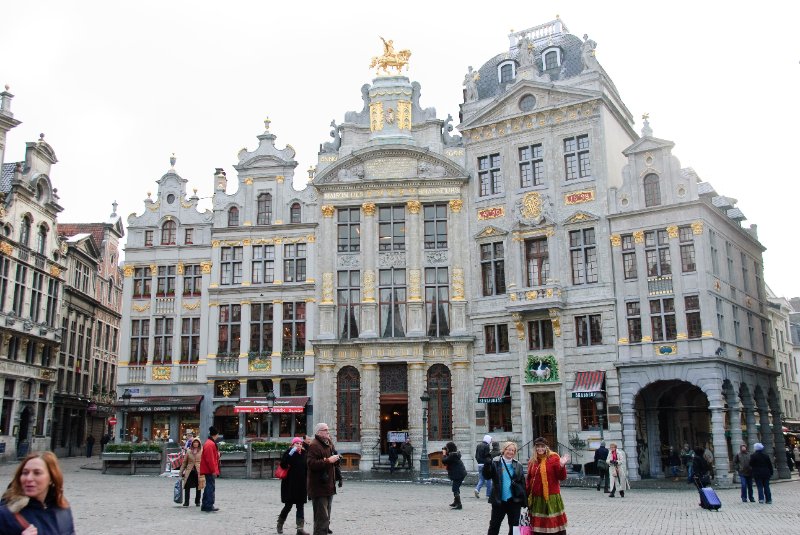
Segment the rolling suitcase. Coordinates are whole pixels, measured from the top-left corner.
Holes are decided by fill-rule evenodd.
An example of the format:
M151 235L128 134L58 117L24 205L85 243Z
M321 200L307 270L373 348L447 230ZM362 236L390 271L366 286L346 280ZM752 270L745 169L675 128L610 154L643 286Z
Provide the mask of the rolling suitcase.
M705 509L712 510L719 510L721 507L721 501L713 488L709 487L702 487L699 483L697 484L700 497L700 506Z

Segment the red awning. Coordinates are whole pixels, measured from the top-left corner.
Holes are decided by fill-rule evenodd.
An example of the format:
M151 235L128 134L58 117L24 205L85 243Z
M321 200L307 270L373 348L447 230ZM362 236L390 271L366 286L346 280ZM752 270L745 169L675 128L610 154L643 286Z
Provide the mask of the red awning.
M309 400L309 397L281 397L275 399L272 403L266 398L243 398L234 408L234 413L304 413L305 407Z
M478 399L478 403L503 403L508 397L507 391L510 383L510 377L492 377L488 378L485 378Z
M595 393L602 392L605 375L605 371L587 371L583 372L577 372L574 387L572 391L572 398L589 398L594 397Z

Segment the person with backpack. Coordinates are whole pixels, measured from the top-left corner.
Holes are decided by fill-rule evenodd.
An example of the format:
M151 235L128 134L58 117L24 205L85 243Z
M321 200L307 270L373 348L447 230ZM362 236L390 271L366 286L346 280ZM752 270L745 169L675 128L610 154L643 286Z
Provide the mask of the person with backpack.
M480 491L485 485L487 499L491 497L492 483L492 478L488 479L484 478L483 471L484 465L490 462L492 458L490 457L492 438L490 435L486 434L481 442L477 445L475 453L475 460L477 464L478 474L478 482L474 490L475 498L480 498Z

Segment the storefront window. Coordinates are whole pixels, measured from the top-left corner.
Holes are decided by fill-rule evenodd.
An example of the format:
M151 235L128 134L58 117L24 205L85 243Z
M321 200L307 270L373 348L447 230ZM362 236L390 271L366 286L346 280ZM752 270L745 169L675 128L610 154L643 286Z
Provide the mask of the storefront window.
M151 430L151 435L150 439L154 441L168 441L170 436L169 433L169 424L170 414L154 414Z
M127 428L127 433L126 440L134 442L140 442L142 439L142 419L143 419L141 415L128 415Z
M221 406L215 411L214 418L214 425L220 432L225 441L233 441L239 438L238 423L239 416L234 413L234 409L232 405L227 406Z
M287 414L281 414L279 422L279 436L282 437L298 436L306 434L306 415L303 413L289 413Z
M255 438L260 437L267 438L269 435L269 422L270 414L264 413L252 413L247 415L246 422L246 438Z
M200 436L199 414L194 414L182 416L180 420L178 436L180 442L185 443L185 437L188 432L192 432L196 436Z

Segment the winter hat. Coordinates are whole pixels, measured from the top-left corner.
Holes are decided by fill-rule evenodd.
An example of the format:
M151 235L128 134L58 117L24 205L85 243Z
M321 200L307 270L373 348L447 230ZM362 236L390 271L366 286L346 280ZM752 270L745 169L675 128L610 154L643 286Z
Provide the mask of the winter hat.
M304 440L300 437L294 437L292 440L291 444L293 445L298 443L302 443L303 441Z
M549 445L546 439L542 437L539 437L534 440L534 445L543 445L547 446Z
M760 451L764 449L764 445L761 443L755 443L754 447L754 451Z
M492 438L490 435L486 434L483 438L483 442L488 443L486 444L491 444L492 440Z

